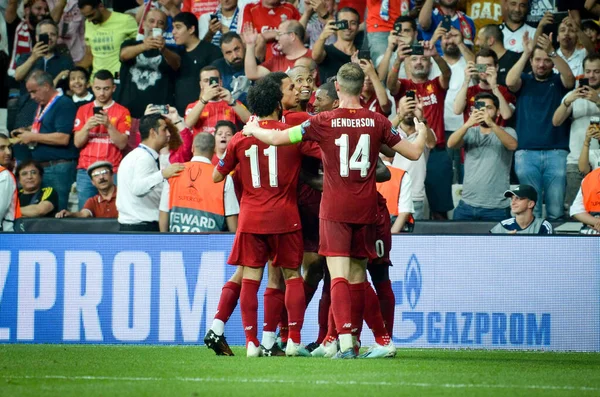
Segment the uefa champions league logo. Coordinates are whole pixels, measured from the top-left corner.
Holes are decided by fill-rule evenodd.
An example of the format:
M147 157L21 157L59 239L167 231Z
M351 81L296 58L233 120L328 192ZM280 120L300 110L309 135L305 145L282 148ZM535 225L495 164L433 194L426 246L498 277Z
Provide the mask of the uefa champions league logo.
M415 254L413 254L410 259L405 272L404 285L407 299L412 310L414 310L419 300L422 287L422 276L419 262Z

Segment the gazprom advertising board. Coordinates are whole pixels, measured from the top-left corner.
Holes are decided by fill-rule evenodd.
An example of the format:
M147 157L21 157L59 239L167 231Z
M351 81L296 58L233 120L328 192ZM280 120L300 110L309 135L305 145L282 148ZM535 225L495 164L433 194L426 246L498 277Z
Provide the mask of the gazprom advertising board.
M0 343L87 343L200 344L216 310L222 286L235 269L226 263L233 240L233 235L51 235L0 234ZM399 347L418 347L600 351L600 238L516 236L403 236L393 237L391 279L396 298L396 313L393 339ZM309 343L317 337L318 291L306 313L302 342ZM225 328L229 344L244 345L244 335L238 307ZM366 326L363 332L363 346L374 342ZM258 301L262 308L263 282ZM259 309L259 325L263 315Z

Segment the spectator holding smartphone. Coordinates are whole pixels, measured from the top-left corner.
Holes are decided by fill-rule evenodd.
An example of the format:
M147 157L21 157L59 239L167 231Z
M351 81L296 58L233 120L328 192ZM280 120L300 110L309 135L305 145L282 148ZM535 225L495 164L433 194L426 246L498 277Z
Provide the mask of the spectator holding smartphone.
M185 123L187 127L193 130L194 136L201 132L205 132L214 133L216 123L220 120L227 120L238 124L247 122L250 116L250 112L246 108L241 102L232 99L231 92L222 87L219 69L213 66L206 66L200 72L200 95L198 100L188 105L185 114Z
M198 28L199 38L204 41L209 42L215 46L219 47L223 35L229 32L240 32L242 19L241 10L238 0L222 0L216 9L204 14L199 17L199 23Z
M312 51L312 57L318 65L320 80L325 83L328 78L336 75L340 67L351 61L351 57L357 50L354 41L358 33L360 22L360 15L355 9L347 7L339 10L336 17L336 21L331 20L327 22L318 40L316 41ZM337 41L333 44L326 44L326 41L333 35L337 35Z
M600 136L600 118L594 117L591 122L586 131L586 134L578 162L579 170L583 175L587 175L591 171L600 168L600 150L599 146ZM595 146L595 150L591 148Z
M580 80L579 87L565 95L560 104L554 113L552 121L554 126L561 126L570 118L569 151L566 163L567 178L566 183L565 206L568 209L573 201L581 184L584 175L579 171L579 157L587 139L586 133L592 119L600 116L600 55L593 53L586 57L583 63L584 74L585 78ZM598 140L587 142L592 144L591 149L598 149Z
M319 38L328 21L333 20L335 15L336 5L336 0L303 0L305 5L303 14L299 22L305 27L307 36L306 39L309 48L314 48L315 43ZM335 43L337 39L336 35L331 35L324 43L328 45Z
M144 114L146 106L150 103L168 104L173 102L173 84L181 64L181 57L176 51L165 45L164 32L167 26L167 16L162 10L152 9L145 14L144 27L144 37L142 41L134 39L123 42L120 52L121 67L120 72L121 80L120 95L118 99L130 112L133 118L140 119ZM137 132L137 122L134 130Z
M498 59L496 54L490 49L483 49L478 52L474 62L468 62L464 72L465 76L463 84L454 101L454 110L455 114L463 114L464 122L468 121L474 108L476 94L483 92L491 93L498 99L499 103L498 109L501 120L495 120L503 125L505 121L512 117L516 100L514 95L505 86L499 85L497 81L498 75ZM477 84L470 85L472 81Z
M116 87L114 83L114 78L111 72L107 70L101 70L96 73L92 82L92 87L95 97L94 101L80 107L77 112L74 127L74 144L80 151L77 167L77 174L76 179L78 195L79 209L83 208L88 199L99 193L94 185L87 170L90 166L98 161L109 161L113 166L113 170L116 175L123 156L121 152L127 144L131 126L131 117L128 109L114 101L113 97Z
M559 44L559 49L555 52L567 62L571 69L576 79L583 75L583 60L589 54L595 52L595 45L583 31L579 22L569 16L561 21L558 26L558 31L557 40ZM555 23L553 13L547 12L539 23L538 32L541 30L546 31L545 29ZM583 44L583 48L578 48L579 43Z
M34 120L35 112L37 105L27 91L25 82L28 76L34 71L38 70L47 72L52 76L54 88L61 81L62 73L69 70L73 67L73 62L70 56L57 53L56 49L56 45L58 37L58 29L55 23L49 19L44 19L36 25L36 43L31 52L18 56L16 63L15 80L21 83L21 90L18 102L18 110L16 124L18 127L31 125ZM21 161L25 155L22 150L15 149L15 157Z
M465 44L469 46L473 46L476 35L475 25L472 19L463 12L458 10L458 6L459 0L439 0L439 5L434 7L434 0L426 0L419 14L418 22L422 30L423 40L432 40L435 34L435 31L440 25L448 31L453 27L459 30L463 37ZM441 43L436 44L438 52L442 53Z
M447 219L447 212L453 208L451 189L452 181L452 165L446 150L444 119L445 99L451 76L451 70L444 58L440 56L436 49L434 42L424 42L418 49L423 55L411 54L408 59L410 74L410 79L397 79L398 70L393 68L387 79L387 86L396 100L400 100L409 91L415 91L417 97L423 108L423 115L429 126L434 132L437 138L437 144L430 154L427 166L427 174L425 185L428 199L433 218L440 220ZM441 71L441 75L433 79L429 78L432 65L432 58ZM443 30L440 26L434 36L435 41L443 34ZM416 45L411 50L416 51Z
M448 138L448 147L455 149L465 147L465 168L462 197L454 212L453 220L460 220L502 221L509 216L509 202L503 198L503 193L510 188L510 172L512 161L512 153L517 147L517 139L516 132L511 128L499 126L495 121L499 114L499 100L495 95L485 92L475 95L475 108L464 125Z
M36 43L31 52L20 56L17 60L17 66L14 77L16 81L24 81L30 72L34 70L44 70L48 72L55 78L63 71L69 71L73 66L73 61L70 56L57 53L56 48L58 37L58 28L54 22L48 18L39 22L36 26Z
M516 122L519 146L515 156L515 170L521 184L527 184L534 187L541 198L540 203L545 202L549 220L559 220L564 214L564 203L566 184L566 160L569 148L568 126L562 125L556 128L551 122L551 116L561 104L563 98L574 86L575 80L570 67L562 58L558 56L552 45L552 34L548 36L543 34L535 44L527 34L524 38L524 52L519 60L508 73L506 81L509 89L517 95ZM532 74L524 74L523 70L527 62L531 62ZM542 206L538 204L534 209L535 216L541 218ZM553 73L553 67L558 70L559 74Z

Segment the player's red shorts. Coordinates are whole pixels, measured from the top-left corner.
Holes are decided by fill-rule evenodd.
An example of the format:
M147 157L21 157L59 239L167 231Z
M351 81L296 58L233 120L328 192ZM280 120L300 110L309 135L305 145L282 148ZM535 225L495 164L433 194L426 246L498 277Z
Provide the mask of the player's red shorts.
M376 258L369 261L368 266L373 265L380 265L391 266L390 256L389 256L392 244L391 223L389 212L386 207L385 211L380 211L378 215L378 221L376 225L376 232L375 249L377 256Z
M301 265L303 257L303 243L301 229L293 232L280 234L257 234L238 232L235 237L231 253L228 260L229 264L260 268L265 266L268 260L272 259L273 266L294 269Z
M374 224L357 224L343 223L320 219L320 239L319 254L325 256L335 256L348 257L360 259L368 258L373 259L377 257L375 249L375 240L376 228Z

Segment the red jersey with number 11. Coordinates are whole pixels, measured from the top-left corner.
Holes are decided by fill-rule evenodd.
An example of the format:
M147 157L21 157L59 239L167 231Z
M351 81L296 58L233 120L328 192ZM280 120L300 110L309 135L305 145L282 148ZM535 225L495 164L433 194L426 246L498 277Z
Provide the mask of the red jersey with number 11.
M320 113L302 124L303 139L318 142L322 152L324 175L323 197L321 201L320 218L331 221L358 224L374 224L377 220L377 194L375 176L375 171L381 143L393 147L402 140L385 116L365 109L349 109L339 108L332 111Z
M297 186L302 157L304 155L320 157L320 148L315 144L306 143L299 145L295 145L276 147L265 144L253 137L246 137L242 133L238 133L229 141L225 157L218 162L217 171L224 175L229 174L239 164L238 174L241 181L243 190L238 221L238 231L247 233L262 234L276 234L292 232L301 229L297 203ZM260 121L260 128L282 130L288 129L289 125L273 120Z

